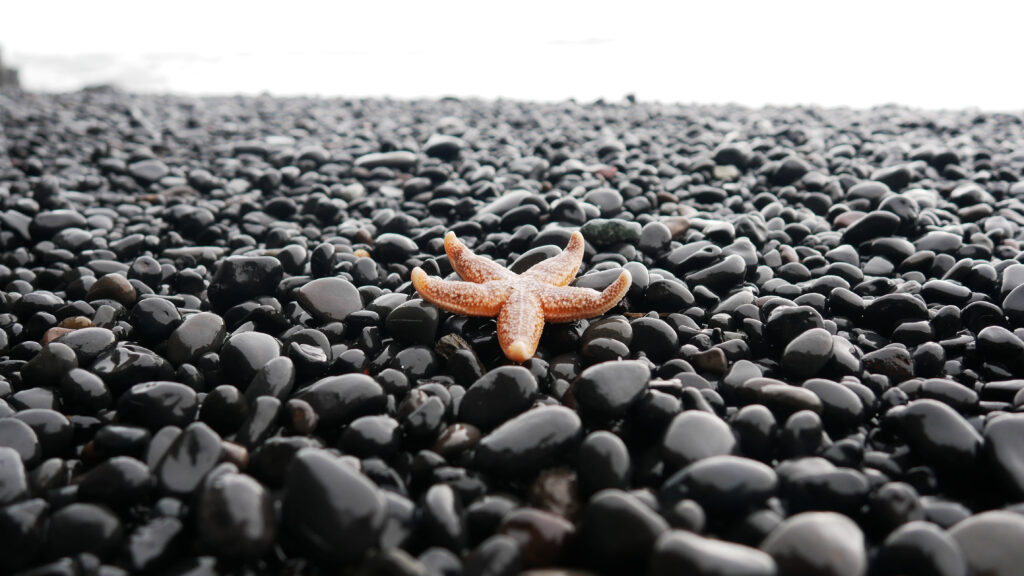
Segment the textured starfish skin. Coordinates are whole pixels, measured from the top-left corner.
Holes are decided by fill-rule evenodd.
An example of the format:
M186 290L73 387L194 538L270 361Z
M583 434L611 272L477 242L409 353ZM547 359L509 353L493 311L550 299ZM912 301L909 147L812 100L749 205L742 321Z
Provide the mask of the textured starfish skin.
M601 315L617 304L631 286L631 275L624 269L618 279L603 291L567 286L579 271L584 251L584 239L579 232L574 231L566 248L558 255L538 263L519 276L490 260L473 254L451 231L445 236L445 249L452 267L466 282L449 281L429 276L419 266L413 269L411 276L414 287L424 299L448 311L469 316L497 317L499 344L508 359L522 363L534 355L546 321L554 323L567 322Z

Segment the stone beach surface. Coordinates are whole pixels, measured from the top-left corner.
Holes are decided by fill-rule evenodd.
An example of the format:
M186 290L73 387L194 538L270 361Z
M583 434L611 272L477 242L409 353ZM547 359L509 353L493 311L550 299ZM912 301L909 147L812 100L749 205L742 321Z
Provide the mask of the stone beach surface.
M561 102L409 101L252 97L198 98L127 94L101 89L69 94L0 96L0 574L64 575L374 574L459 575L1012 576L1024 561L1024 116L972 111L923 112L892 106L867 110ZM520 365L507 361L498 344L495 319L453 315L421 300L409 280L412 268L455 281L443 238L451 230L473 251L519 273L560 252L576 229L587 239L583 265L571 285L602 290L627 269L634 280L624 300L601 317L546 326L535 357Z

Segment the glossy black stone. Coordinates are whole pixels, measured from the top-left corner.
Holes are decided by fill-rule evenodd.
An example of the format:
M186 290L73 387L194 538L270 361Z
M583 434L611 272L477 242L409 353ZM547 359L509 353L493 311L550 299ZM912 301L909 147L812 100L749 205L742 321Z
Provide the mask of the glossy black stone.
M516 476L531 473L543 466L549 465L568 455L582 441L583 425L575 412L561 406L546 406L529 410L504 423L481 440L476 451L476 463L483 469L498 473Z
M956 467L973 465L980 453L983 442L982 436L959 414L947 405L931 399L923 399L911 402L904 408L897 408L890 412L898 421L905 434L907 443L924 458L938 466Z
M662 486L659 498L665 503L675 503L685 498L694 500L711 514L735 515L762 504L776 492L778 480L774 471L765 464L746 458L735 456L722 455L709 457L689 465L668 478Z
M643 395L647 391L650 378L650 368L640 361L610 361L597 364L584 370L574 384L571 391L582 418L603 421L622 417Z
M307 552L317 557L334 561L353 562L360 560L377 542L384 524L385 514L385 502L377 487L368 479L337 457L317 449L306 449L299 452L288 467L285 482L285 497L282 503L283 527Z
M657 541L651 560L650 574L660 576L691 573L731 575L767 576L778 574L775 562L771 556L757 549L725 541L706 538L686 531L672 530L661 535Z
M161 489L173 494L184 495L190 494L198 488L205 477L221 459L222 455L221 439L215 432L203 423L193 423L188 426L175 439L156 466L155 473L158 485Z
M338 426L349 422L360 416L377 413L383 410L386 403L386 397L380 385L371 378L360 374L348 374L340 376L330 376L320 380L296 393L294 397L304 400L313 408L319 419L319 428L327 431L336 430Z
M538 391L537 381L527 369L519 366L502 366L488 372L474 382L466 391L459 408L458 419L484 430L490 430L528 409Z
M674 470L705 458L732 453L736 447L736 440L727 423L713 414L696 410L681 412L672 421L665 432L662 442L662 454L668 467Z
M216 476L204 488L200 496L197 526L199 541L221 557L247 559L260 558L268 551L276 536L276 521L273 503L269 492L258 482L248 475L227 473Z
M154 431L169 425L184 427L194 420L198 412L199 404L195 391L185 385L174 382L164 382L158 381L135 385L118 399L118 412L120 419L124 422L147 427Z
M665 520L633 495L620 490L610 489L599 492L593 496L583 511L578 530L579 543L591 552L585 561L592 567L603 569L637 569L647 565L658 538L670 528Z
M174 329L167 340L167 357L173 364L192 363L205 353L219 350L226 336L225 324L221 316L208 312L201 312L186 317L178 327Z
M760 548L774 558L781 574L805 574L812 573L830 576L857 576L866 573L868 563L863 534L856 524L847 517L831 512L806 512L788 518L771 532Z

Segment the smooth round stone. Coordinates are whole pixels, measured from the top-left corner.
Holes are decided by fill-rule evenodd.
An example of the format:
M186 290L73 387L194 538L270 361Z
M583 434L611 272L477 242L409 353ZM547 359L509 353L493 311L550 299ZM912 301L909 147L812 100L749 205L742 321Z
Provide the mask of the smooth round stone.
M404 235L393 233L385 233L377 237L374 243L373 253L374 259L383 262L403 262L407 260L412 256L419 252L419 248L414 241Z
M233 305L265 295L273 295L281 282L284 272L281 263L275 258L267 256L232 256L222 260L208 287L209 300L216 310L225 310Z
M865 307L863 317L864 324L869 327L874 328L890 333L895 326L901 323L929 319L927 307L923 301L909 294L897 293L881 296L870 301Z
M220 556L241 559L256 559L261 557L272 547L276 534L276 519L273 502L269 493L260 483L247 475L229 473L217 475L204 489L199 499L197 529L199 541Z
M658 318L643 317L632 321L633 334L638 343L642 343L642 350L651 361L662 362L673 356L679 350L679 335L668 323Z
M582 493L586 495L592 494L608 488L627 489L632 478L631 458L626 444L615 434L603 430L590 433L581 444L578 455L579 486Z
M934 378L923 381L918 391L919 397L935 399L947 404L962 413L969 413L976 410L979 402L978 393L964 385L948 379Z
M850 515L856 514L867 500L870 488L868 479L860 471L846 468L835 468L803 474L791 474L782 485L783 498L788 502L790 511L819 510L834 510ZM803 454L813 454L814 451L807 450Z
M105 507L93 504L81 503L72 503L54 512L50 517L48 535L48 553L52 557L70 556L81 553L90 553L104 559L113 554L119 547L123 539L123 530L119 518Z
M1003 312L1012 325L1016 327L1024 327L1024 284L1021 284L1009 292L1003 300L1002 307Z
M771 379L758 379L753 381L749 381L745 386L753 393L756 400L767 407L782 420L799 411L806 410L816 413L822 413L822 404L818 397L812 392L804 388L778 382ZM763 382L770 382L767 384L759 384Z
M914 369L912 357L907 349L896 345L891 345L864 355L861 362L865 371L886 376L892 384L898 384L912 378Z
M683 530L672 530L662 534L657 540L651 559L651 568L649 572L652 576L672 576L682 574L698 574L710 576L775 576L777 571L774 559L769 555L757 549L726 541L707 538Z
M967 302L971 295L971 290L964 286L945 280L929 280L922 285L921 294L928 303L933 303L961 305Z
M13 448L5 446L0 446L0 507L22 500L29 495L29 489L27 481L25 467L18 451Z
M770 311L764 326L764 334L766 342L771 346L782 349L795 338L809 330L823 327L823 321L820 313L809 306L778 306Z
M460 404L458 415L459 420L473 425L482 430L490 430L530 408L534 398L538 392L538 385L534 376L526 368L519 366L501 366L486 373L467 389Z
M843 231L841 243L856 246L867 241L877 238L890 236L897 231L900 225L900 218L891 212L883 211L873 211L858 220Z
M362 308L361 298L356 287L346 280L339 278L320 278L307 283L296 291L296 298L303 308L321 322L343 321L350 314Z
M49 458L57 456L63 456L73 445L73 436L74 432L68 418L56 410L41 408L21 409L12 417L29 425L35 433L41 445L43 458Z
M341 440L341 445L345 452L361 458L373 457L390 458L399 449L401 440L400 423L392 417L384 415L376 415L374 416L363 416L354 420L343 432Z
M664 223L655 221L644 224L637 242L637 247L642 251L652 256L657 256L669 248L673 235L671 230Z
M423 151L426 155L447 161L451 161L457 159L462 150L466 147L465 141L455 136L444 134L432 134L423 146Z
M101 503L117 507L143 503L148 499L152 491L154 483L149 467L137 459L125 456L116 456L98 465L82 476L78 484L78 494L82 500Z
M69 347L74 351L78 359L78 366L86 367L104 353L113 349L117 342L115 335L108 329L96 327L89 327L68 332L55 341Z
M774 469L760 462L739 456L721 455L709 457L693 463L677 472L666 481L661 488L660 499L665 502L673 503L683 499L693 499L712 515L734 515L761 505L776 492L778 481Z
M460 498L449 484L438 483L431 486L424 495L420 503L420 529L424 539L430 545L439 546L458 553L466 547L467 539L463 512Z
M973 466L983 445L983 438L966 419L949 406L939 401L928 399L913 400L904 408L897 408L895 415L901 425L907 442L911 449L931 463L945 467Z
M653 311L674 313L687 308L695 303L694 295L686 285L679 281L667 279L652 280L645 295L648 304Z
M232 382L244 386L251 381L258 371L269 362L281 355L281 348L277 340L270 335L258 332L241 332L228 337L220 351L221 368L222 374Z
M823 328L814 328L803 333L795 338L786 346L782 356L781 365L790 373L799 378L809 378L821 371L832 357L833 341L832 335Z
M659 537L669 529L667 522L650 508L630 493L614 489L608 489L595 494L584 509L579 524L577 537L580 546L588 552L586 559L588 565L603 570L628 569L637 573L644 573L652 551Z
M308 553L328 561L351 563L357 562L373 547L377 546L384 525L386 512L385 501L376 485L341 459L322 450L307 448L298 452L288 467L285 479L282 506L283 527Z
M851 430L863 421L865 414L864 404L858 395L847 387L829 380L819 379L813 379L805 382L802 386L818 396L822 406L822 421L826 429L831 432Z
M174 371L169 362L150 350L140 346L123 343L100 356L90 367L90 372L100 377L113 394L117 395L135 384L148 381L168 380L174 375Z
M583 200L598 207L602 217L608 217L618 213L623 205L623 198L621 193L617 190L607 187L600 187L589 191L583 196ZM636 231L639 235L639 226Z
M914 521L902 525L887 536L879 551L878 564L884 573L945 576L968 576L968 567L956 541L949 534L936 525L926 521Z
M580 231L586 240L597 247L604 247L624 242L629 243L634 243L638 241L641 235L641 225L636 222L617 219L591 219L581 226Z
M196 422L186 427L174 440L155 468L155 473L159 486L165 491L180 495L188 495L197 489L207 474L220 462L222 455L221 439L207 424Z
M413 381L434 376L440 368L440 359L431 346L412 346L400 350L396 353L390 366L404 373Z
M68 346L60 342L49 342L32 359L22 366L21 372L22 380L27 383L31 383L38 386L54 386L65 374L78 367L78 360L74 351Z
M704 286L713 291L717 292L726 290L742 282L746 274L746 263L741 256L733 254L724 258L721 262L686 275L685 280L689 285Z
M776 164L770 173L770 178L773 184L783 186L795 182L804 176L810 170L810 166L801 158L794 156L788 156Z
M1000 416L988 422L984 429L984 453L989 463L999 476L1007 489L1019 498L1024 497L1024 445L1021 441L1024 436L1024 414L1009 414Z
M789 517L772 531L760 547L776 560L779 575L862 576L867 573L867 555L863 534L857 524L845 516L830 512L806 512Z
M121 422L140 425L154 431L166 426L184 427L195 420L199 407L196 392L187 386L176 382L162 382L158 381L134 385L118 400L118 415Z
M115 273L110 273L101 277L91 286L86 295L85 299L89 301L98 300L113 300L118 302L125 307L130 307L135 304L137 297L137 292L135 288L125 276Z
M296 378L296 373L293 361L286 356L280 356L271 360L258 370L245 391L245 399L251 404L261 396L271 396L283 401L291 394Z
M982 576L1012 576L1020 573L1020 569L1024 562L1024 516L1015 513L1003 511L990 511L975 515L958 523L949 529L948 533L957 544L967 564L968 574Z
M650 370L647 364L639 361L610 361L593 365L582 372L571 390L582 418L597 421L605 421L622 417L647 391L650 378Z
M168 338L167 343L167 357L173 364L194 363L198 358L207 353L219 350L223 344L226 336L225 321L218 315L208 312L201 312L186 317L182 323L175 328Z
M386 318L385 325L388 333L397 340L404 344L431 346L436 343L436 335L440 317L439 310L432 304L418 299L404 302L389 313Z
M220 385L206 394L198 414L198 419L207 424L222 436L229 435L237 431L248 415L248 404L237 387L230 385Z
M582 423L575 412L562 406L544 406L527 411L504 423L481 440L476 449L476 463L480 468L499 474L514 476L527 475L555 462L575 449L581 440L583 431Z
M770 461L775 450L778 433L778 426L777 421L770 409L760 403L742 407L729 422L737 438L741 453L749 457L762 461Z
M598 363L608 362L628 358L630 351L628 346L620 341L607 338L594 338L584 343L580 350L581 356L589 362Z
M596 320L590 323L584 331L581 340L586 343L596 339L611 339L622 343L628 346L632 342L633 336L633 325L625 317L616 315Z
M361 374L346 374L339 376L330 376L322 379L309 386L298 391L293 397L305 401L312 407L319 419L318 430L333 431L358 417L383 412L388 398L379 384L368 376Z
M988 326L980 331L977 336L977 347L979 352L983 354L985 358L1016 363L1021 362L1021 356L1024 356L1024 342L1012 332L1000 326Z
M938 253L952 253L959 249L963 243L963 239L958 235L947 232L937 230L928 232L916 240L914 244L918 251L929 250Z
M135 162L128 165L128 173L133 177L143 183L151 183L159 180L170 174L170 170L164 162L151 158Z
M130 322L135 329L136 334L143 342L154 343L162 342L168 338L181 321L181 317L175 305L163 298L144 298L133 307L130 316Z
M29 225L28 230L34 240L48 240L63 230L70 228L77 228L84 229L88 228L88 222L84 216L74 210L60 209L59 210L45 211L36 214Z
M22 421L14 418L0 418L0 447L6 447L15 450L18 454L26 468L31 469L42 460L42 446L35 432L29 425Z
M17 504L5 505L0 509L0 552L5 570L17 571L30 566L37 557L45 542L48 516L50 504L42 498L35 498Z
M736 440L728 424L713 414L697 410L689 410L677 415L666 430L662 442L662 453L666 466L672 470L678 469L700 460L714 456L730 454L736 449Z

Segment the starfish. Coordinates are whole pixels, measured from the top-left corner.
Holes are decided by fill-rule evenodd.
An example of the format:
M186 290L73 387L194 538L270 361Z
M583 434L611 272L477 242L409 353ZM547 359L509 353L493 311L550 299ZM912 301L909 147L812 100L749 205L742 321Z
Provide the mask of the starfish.
M592 289L567 286L576 275L581 265L584 251L584 237L577 231L572 234L566 248L558 255L538 263L522 274L516 274L488 259L474 254L450 231L445 237L445 249L452 267L467 282L449 281L429 276L418 266L411 273L412 284L424 299L448 311L469 316L497 317L499 343L507 358L515 362L523 362L531 358L536 351L545 322L560 323L598 316L608 311L622 299L631 284L631 274L624 269L615 281L601 292Z

